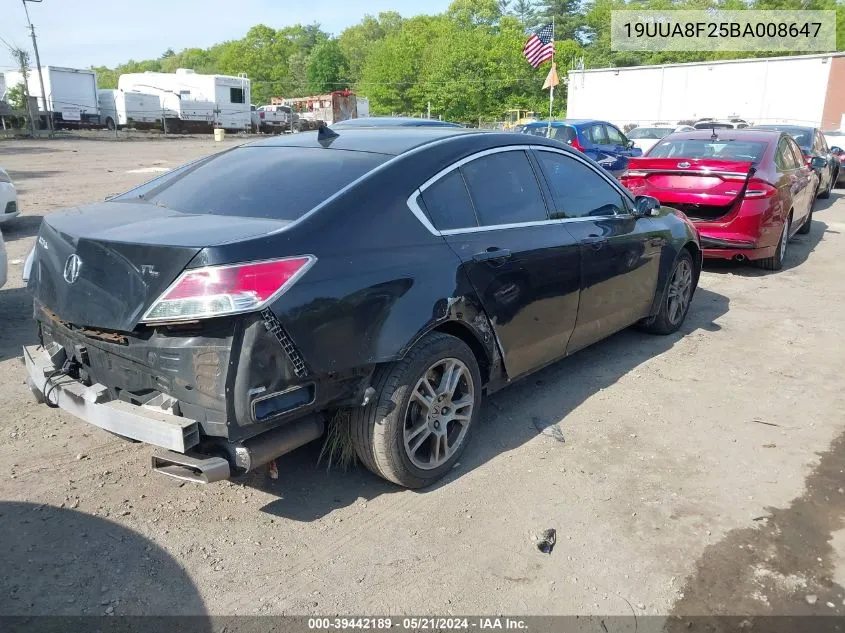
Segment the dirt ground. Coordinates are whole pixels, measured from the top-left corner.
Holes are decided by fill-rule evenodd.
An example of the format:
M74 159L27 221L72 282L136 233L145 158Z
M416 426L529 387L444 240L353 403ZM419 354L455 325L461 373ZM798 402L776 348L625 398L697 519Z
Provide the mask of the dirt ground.
M85 139L0 142L0 160L19 187L22 217L2 227L10 261L10 281L0 294L0 614L349 614L766 614L845 614L845 412L842 323L845 300L845 194L818 201L812 231L791 242L785 270L774 274L739 265L708 266L683 329L665 338L626 330L487 399L473 443L452 475L426 491L401 491L361 469L332 473L316 465L319 445L310 445L278 460L279 479L262 476L203 487L179 483L149 472L150 447L121 441L58 410L33 403L25 386L20 346L35 342L30 300L20 280L23 261L33 242L41 217L63 207L102 199L188 160L221 149L210 138L119 141ZM531 536L553 526L558 542L550 556L536 550ZM566 442L536 430L558 421Z

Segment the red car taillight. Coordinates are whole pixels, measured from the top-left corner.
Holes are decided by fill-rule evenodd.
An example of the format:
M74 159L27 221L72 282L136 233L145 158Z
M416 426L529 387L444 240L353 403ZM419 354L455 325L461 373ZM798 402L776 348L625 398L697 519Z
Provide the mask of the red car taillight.
M584 148L580 143L576 137L571 140L568 141L568 144L575 149L582 152L584 151Z
M747 198L766 198L773 197L777 192L777 188L762 180L752 178L748 183L744 197Z
M231 265L205 267L186 271L158 298L144 315L142 322L151 323L203 319L258 310L285 291L316 262L316 257L304 256Z

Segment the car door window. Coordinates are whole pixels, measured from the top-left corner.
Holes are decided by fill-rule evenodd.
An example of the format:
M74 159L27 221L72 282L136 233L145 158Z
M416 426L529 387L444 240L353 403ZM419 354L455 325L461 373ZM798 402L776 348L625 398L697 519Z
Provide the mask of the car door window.
M627 140L623 134L617 129L613 126L607 124L605 127L607 137L609 141L609 144L623 146L627 145Z
M779 142L776 158L776 164L780 170L788 171L797 168L794 156L786 138L782 138Z
M550 216L555 219L564 219L595 216L610 216L627 211L622 196L611 184L595 171L579 161L559 153L546 151L538 151L537 156L552 193L553 210Z
M586 133L587 138L594 144L599 145L605 145L609 144L609 140L607 137L604 125L598 124L587 128Z
M800 148L795 141L790 139L786 139L789 148L793 156L793 168L797 169L806 163L802 152Z
M435 182L422 193L422 199L428 219L434 225L436 229L442 231L474 227L478 225L474 209L462 175L459 169L455 169Z
M534 170L525 152L520 150L499 152L487 155L464 164L461 168L480 226L494 226L548 220L547 211Z

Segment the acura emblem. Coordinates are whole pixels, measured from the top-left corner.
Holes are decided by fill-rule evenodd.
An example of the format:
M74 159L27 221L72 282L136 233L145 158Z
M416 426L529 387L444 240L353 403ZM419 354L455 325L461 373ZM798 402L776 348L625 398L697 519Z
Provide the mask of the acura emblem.
M678 163L677 167L683 169L688 168L690 167L690 163L685 161L683 162Z
M83 261L75 254L71 254L66 261L63 274L65 280L68 284L72 284L77 281Z

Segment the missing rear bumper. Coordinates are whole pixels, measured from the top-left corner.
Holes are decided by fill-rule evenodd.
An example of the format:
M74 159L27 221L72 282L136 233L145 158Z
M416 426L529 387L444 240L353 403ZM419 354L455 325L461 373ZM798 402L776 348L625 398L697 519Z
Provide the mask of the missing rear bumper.
M152 469L157 472L181 480L196 483L206 484L229 479L231 473L229 463L226 459L220 457L192 456L169 451L162 453L152 455Z

